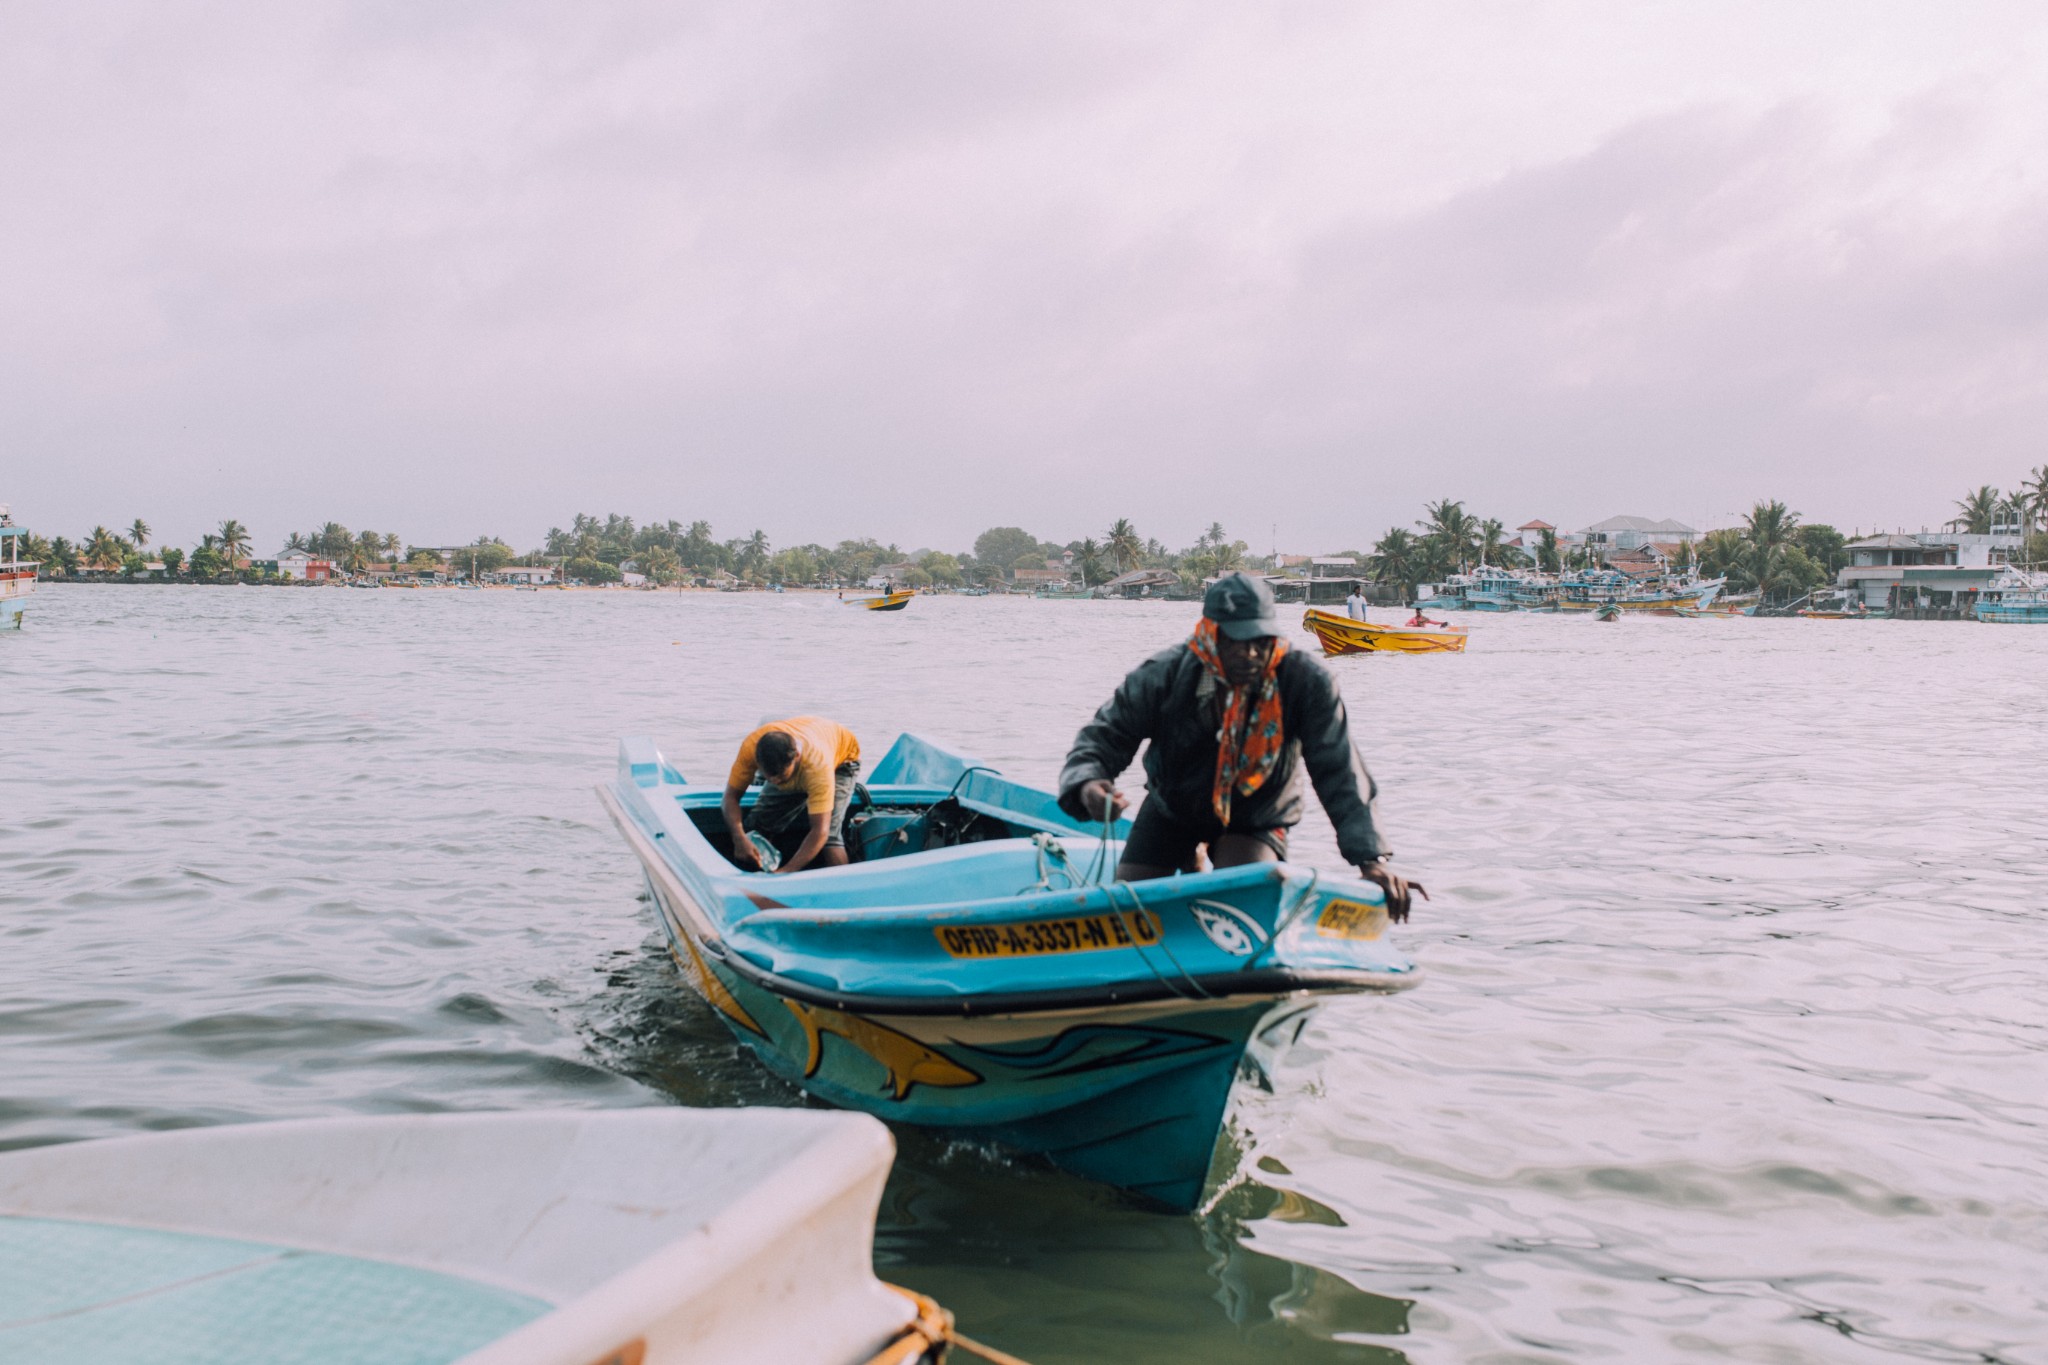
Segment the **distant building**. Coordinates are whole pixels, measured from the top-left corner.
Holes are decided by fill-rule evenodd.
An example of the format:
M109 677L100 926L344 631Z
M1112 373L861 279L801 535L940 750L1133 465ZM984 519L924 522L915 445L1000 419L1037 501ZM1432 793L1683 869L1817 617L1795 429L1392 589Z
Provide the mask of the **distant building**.
M556 570L551 566L506 566L488 576L497 582L516 585L534 585L551 584L556 581Z
M1042 569L1018 568L1012 571L1012 581L1019 587L1027 588L1048 587L1065 587L1068 583L1067 570L1051 568Z
M1847 596L1873 610L1886 610L1901 616L1969 619L1980 593L1997 578L2007 557L2021 547L2018 535L1976 535L1956 533L1894 534L1877 535L1852 541L1846 547L1851 562L1837 573L1837 582Z
M1572 538L1579 543L1601 550L1633 550L1654 542L1691 544L1700 534L1695 528L1674 520L1655 520L1634 516L1616 516L1591 525Z
M274 561L264 561L266 565L274 566L271 571L289 579L301 581L326 581L334 575L335 567L331 561L300 551L283 553Z

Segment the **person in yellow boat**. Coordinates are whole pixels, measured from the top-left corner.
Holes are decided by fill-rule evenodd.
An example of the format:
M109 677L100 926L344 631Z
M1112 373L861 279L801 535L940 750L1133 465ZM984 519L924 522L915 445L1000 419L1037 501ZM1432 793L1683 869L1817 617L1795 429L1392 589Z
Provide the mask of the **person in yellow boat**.
M1134 881L1202 870L1202 850L1217 868L1285 859L1291 830L1304 815L1301 775L1305 769L1335 831L1340 854L1383 890L1392 919L1406 920L1412 891L1428 898L1423 887L1393 872L1374 817L1375 786L1351 737L1344 702L1329 672L1308 652L1292 650L1282 634L1271 589L1263 580L1235 572L1210 586L1194 634L1138 665L1077 736L1059 781L1059 805L1075 819L1101 821L1124 810L1129 801L1113 784L1144 745L1148 787L1117 867L1119 879Z
M747 834L757 830L784 853L778 872L794 872L812 866L839 866L849 862L844 843L844 825L860 766L858 741L851 730L823 717L800 716L766 723L745 737L732 766L722 802L722 814L733 845L733 858L744 867L759 868L762 860ZM753 808L742 817L742 798L758 773L765 785Z
M1415 607L1413 614L1406 624L1411 628L1438 627L1446 626L1448 622L1438 621L1428 617L1418 603Z

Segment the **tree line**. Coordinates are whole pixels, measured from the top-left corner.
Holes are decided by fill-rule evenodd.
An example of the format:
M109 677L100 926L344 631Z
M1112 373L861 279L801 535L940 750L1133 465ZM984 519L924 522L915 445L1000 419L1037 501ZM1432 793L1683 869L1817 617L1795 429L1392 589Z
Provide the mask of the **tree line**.
M1058 544L1016 526L991 527L968 550L908 552L870 537L775 547L763 530L721 540L707 521L636 520L615 514L579 514L524 554L492 534L452 550L452 567L440 547L408 546L397 533L350 529L334 521L286 537L282 552L304 551L354 574L381 567L487 575L513 565L555 566L570 580L604 584L633 571L662 586L725 576L760 584L858 584L883 572L904 586L991 586L1010 580L1018 570L1049 570L1089 587L1137 569L1164 571L1190 592L1218 573L1274 567L1214 521L1192 544L1176 549L1141 534L1130 518L1119 518L1100 533ZM1366 551L1339 551L1359 561L1364 575L1413 600L1418 586L1485 565L1550 572L1597 567L1606 560L1603 546L1562 544L1555 530L1540 530L1533 544L1513 544L1501 520L1469 513L1462 501L1445 498L1429 504L1413 527L1392 527ZM1739 527L1717 529L1679 549L1674 569L1727 578L1730 591L1791 598L1820 587L1849 562L1845 537L1831 525L1803 522L1799 513L1776 501L1758 501ZM2048 562L2048 465L2042 465L2009 493L1984 485L1961 498L1947 527L1967 534L2021 534L2028 562ZM25 537L20 553L55 576L137 574L145 571L153 531L140 517L119 532L99 525L81 539ZM155 554L168 577L208 580L250 576L251 533L242 522L229 518L190 549L160 545Z

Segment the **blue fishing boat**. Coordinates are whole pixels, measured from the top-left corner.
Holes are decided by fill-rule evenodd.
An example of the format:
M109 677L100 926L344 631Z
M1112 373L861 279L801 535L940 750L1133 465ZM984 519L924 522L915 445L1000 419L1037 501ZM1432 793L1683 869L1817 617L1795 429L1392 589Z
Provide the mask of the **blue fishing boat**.
M1981 622L2003 624L2048 624L2048 573L2032 572L2008 566L1979 597L1974 609L1976 617Z
M1052 797L923 738L904 734L875 768L846 821L850 865L777 875L742 870L729 859L720 782L691 784L644 738L622 742L616 778L598 790L641 865L679 970L764 1064L821 1099L888 1119L992 1138L1182 1211L1200 1202L1232 1084L1253 1038L1275 1047L1289 1041L1324 994L1397 991L1419 979L1414 963L1386 938L1387 915L1380 889L1364 881L1273 862L1131 884L1112 879L1128 820L1085 828L1066 816Z

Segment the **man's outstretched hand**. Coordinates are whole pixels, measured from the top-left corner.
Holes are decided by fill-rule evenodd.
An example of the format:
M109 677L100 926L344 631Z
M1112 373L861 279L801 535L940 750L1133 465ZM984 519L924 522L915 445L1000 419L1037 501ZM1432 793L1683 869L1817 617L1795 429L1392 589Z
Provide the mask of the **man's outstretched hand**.
M1113 809L1114 816L1120 817L1129 804L1129 798L1106 779L1096 779L1083 784L1080 790L1080 798L1084 807L1094 820L1101 821L1107 818L1105 812Z
M1410 880L1391 870L1384 862L1373 862L1360 866L1362 876L1380 887L1384 893L1390 917L1394 923L1406 923L1411 909L1411 893L1418 894L1425 900L1431 899L1426 889L1420 882Z

